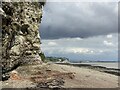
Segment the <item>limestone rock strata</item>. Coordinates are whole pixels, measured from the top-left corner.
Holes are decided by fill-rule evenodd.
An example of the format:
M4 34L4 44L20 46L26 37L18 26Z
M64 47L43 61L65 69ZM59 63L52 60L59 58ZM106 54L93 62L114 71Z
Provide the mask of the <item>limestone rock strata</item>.
M45 4L42 2L2 2L2 6L0 9L0 14L2 18L2 70L3 72L1 73L5 73L12 70L13 69L22 64L27 63L33 64L34 63L41 63L41 59L40 54L41 53L40 46L40 40L39 29L39 25L41 21L42 15L42 6Z

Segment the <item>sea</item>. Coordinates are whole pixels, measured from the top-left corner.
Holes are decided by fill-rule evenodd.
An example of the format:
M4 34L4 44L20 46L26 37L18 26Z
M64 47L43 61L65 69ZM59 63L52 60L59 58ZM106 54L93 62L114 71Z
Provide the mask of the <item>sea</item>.
M120 62L83 62L79 63L71 63L74 64L82 64L94 66L100 66L108 68L119 69L120 69Z

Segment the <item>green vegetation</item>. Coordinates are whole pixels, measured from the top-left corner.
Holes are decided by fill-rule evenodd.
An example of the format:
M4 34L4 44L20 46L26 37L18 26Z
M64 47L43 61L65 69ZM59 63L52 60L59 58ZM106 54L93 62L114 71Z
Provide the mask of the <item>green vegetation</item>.
M39 53L40 57L41 57L42 61L46 63L47 62L60 62L69 61L69 59L65 57L51 57L53 56L49 57L45 57L44 53L42 52L43 53Z
M47 57L45 58L46 62L52 61L50 62L62 62L67 60L68 62L69 60L69 59L65 57Z
M45 57L44 53L41 53L39 54L43 62L45 62Z

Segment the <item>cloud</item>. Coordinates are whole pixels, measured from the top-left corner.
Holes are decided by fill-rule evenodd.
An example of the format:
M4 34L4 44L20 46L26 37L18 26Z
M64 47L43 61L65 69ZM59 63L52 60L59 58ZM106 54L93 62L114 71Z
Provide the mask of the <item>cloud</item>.
M107 41L103 41L103 43L107 46L113 46L115 45L111 42Z
M48 42L48 45L51 46L56 46L58 44L54 42Z
M76 54L77 53L82 54L80 53L88 54L93 53L93 51L86 48L78 48L74 47L72 48L67 48L63 51L69 53L75 53Z
M92 2L82 3L78 2L74 3L66 2L68 3L54 2L48 2L50 3L46 3L46 5L44 8L43 16L42 21L40 28L41 35L42 39L51 39L68 38L76 38L74 37L86 38L101 35L105 35L113 33L117 33L118 31L118 9L117 2L103 2L105 3L99 2Z
M112 36L112 38L108 38L108 35L103 35L95 37L91 37L82 39L80 37L74 38L65 38L57 39L47 40L49 39L45 40L43 38L42 42L42 46L41 44L42 50L45 54L47 56L61 56L70 58L70 60L119 60L117 59L118 53L118 34L111 34ZM109 37L111 37L110 35Z
M112 35L110 34L106 36L108 37L106 38L112 38Z

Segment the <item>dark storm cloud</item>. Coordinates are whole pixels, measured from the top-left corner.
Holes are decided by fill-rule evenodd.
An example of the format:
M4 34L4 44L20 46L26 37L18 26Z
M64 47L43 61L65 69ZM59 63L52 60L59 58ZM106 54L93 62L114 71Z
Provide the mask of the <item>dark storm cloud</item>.
M120 34L120 1L118 4L118 31Z
M85 38L100 35L105 35L111 33L117 33L118 29L118 25L117 22L118 18L117 13L117 3L107 3L109 2L103 3L83 3L68 3L48 2L50 3L46 3L46 5L44 8L44 12L42 22L40 29L41 33L41 37L44 39L54 39L72 37L78 37Z

